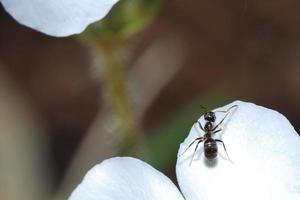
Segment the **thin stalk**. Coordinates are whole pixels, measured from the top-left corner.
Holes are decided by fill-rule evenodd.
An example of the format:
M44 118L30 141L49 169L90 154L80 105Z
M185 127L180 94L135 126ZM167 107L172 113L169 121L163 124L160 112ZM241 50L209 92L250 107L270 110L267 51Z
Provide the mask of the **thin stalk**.
M140 134L138 134L136 121L134 116L132 107L131 107L129 94L125 79L124 69L122 65L122 61L120 56L118 52L118 47L108 45L104 45L99 48L101 55L104 60L103 70L102 70L105 83L104 86L107 93L107 100L111 106L111 110L116 120L117 126L117 132L120 136L120 144L122 152L137 156L141 154L141 145L142 143Z

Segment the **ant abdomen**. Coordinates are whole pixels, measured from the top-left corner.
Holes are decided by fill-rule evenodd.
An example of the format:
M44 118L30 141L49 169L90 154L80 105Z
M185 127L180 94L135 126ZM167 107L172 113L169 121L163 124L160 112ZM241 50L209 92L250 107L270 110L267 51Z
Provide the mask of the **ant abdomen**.
M218 153L218 148L217 143L214 139L210 138L208 139L204 142L204 153L206 158L210 160L211 160L217 157Z

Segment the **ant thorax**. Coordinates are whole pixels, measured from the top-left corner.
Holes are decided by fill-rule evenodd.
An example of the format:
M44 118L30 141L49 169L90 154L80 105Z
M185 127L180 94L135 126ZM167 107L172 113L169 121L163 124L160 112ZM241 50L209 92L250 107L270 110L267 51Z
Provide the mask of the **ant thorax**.
M213 128L213 123L211 122L206 122L204 126L205 133L206 132L210 132Z

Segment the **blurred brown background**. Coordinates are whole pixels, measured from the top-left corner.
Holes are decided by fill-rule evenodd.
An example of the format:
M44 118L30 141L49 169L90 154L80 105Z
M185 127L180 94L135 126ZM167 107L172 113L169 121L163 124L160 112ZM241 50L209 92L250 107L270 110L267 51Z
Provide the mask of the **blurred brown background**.
M182 115L185 109L193 111L195 118L201 114L201 109L191 105L202 104L212 108L217 107L236 99L248 101L278 110L288 118L297 130L300 126L300 67L300 20L299 14L300 2L295 0L262 1L236 0L225 1L217 0L211 1L173 0L167 2L159 14L149 26L126 42L122 50L124 61L124 76L128 82L131 93L129 97L131 106L141 105L141 110L136 112L138 130L144 133L144 137L148 138L170 129L164 127L170 125L174 116ZM9 106L15 108L15 101L10 100L10 96L15 96L18 106L26 108L24 116L19 118L19 110L9 111L18 113L7 123L13 126L23 119L32 118L33 122L40 130L42 141L40 157L47 163L48 174L50 193L57 191L64 183L73 159L85 138L92 132L102 135L101 123L108 124L105 114L103 79L100 72L93 67L97 61L91 48L76 37L62 38L52 38L17 24L1 7L0 14L0 74L1 101L7 101ZM107 157L119 154L109 149L115 149L114 143L105 137L99 136L98 146L90 146L98 157L87 161L89 167ZM168 164L158 165L159 169L174 177L173 169L176 158L175 153ZM191 120L182 133L181 139L187 134L192 121ZM4 119L7 114L0 109ZM174 145L178 145L177 140Z

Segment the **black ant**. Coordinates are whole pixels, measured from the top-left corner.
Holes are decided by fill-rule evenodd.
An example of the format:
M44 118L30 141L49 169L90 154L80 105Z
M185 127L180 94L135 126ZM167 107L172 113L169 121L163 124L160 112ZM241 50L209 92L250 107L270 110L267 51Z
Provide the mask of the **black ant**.
M205 156L208 160L212 160L217 157L218 151L218 149L217 142L221 142L226 153L228 159L230 160L224 143L222 140L218 139L214 139L212 136L216 133L221 131L223 129L217 129L219 126L225 119L228 115L230 110L239 106L235 105L234 105L230 107L225 111L207 111L206 107L201 106L202 109L205 109L204 118L206 122L205 121L204 129L203 127L199 121L194 122L198 124L203 131L204 133L205 134L201 137L196 138L192 143L189 144L189 145L185 150L180 156L184 154L194 143L196 141L198 141L193 154L190 164L190 166L192 162L195 154L197 150L198 146L201 142L204 142L204 152ZM215 113L218 112L222 112L227 114L223 117L223 118L218 124L214 126L214 122L216 121L216 117Z

